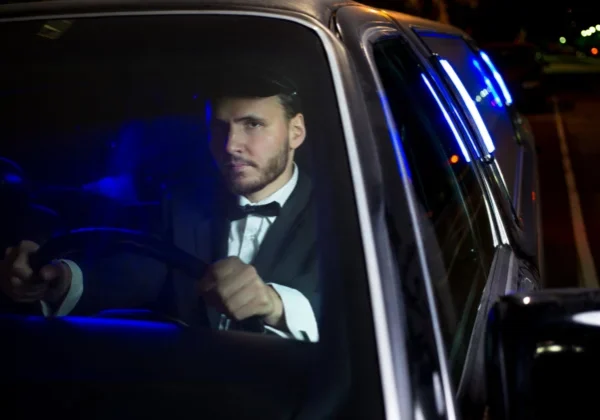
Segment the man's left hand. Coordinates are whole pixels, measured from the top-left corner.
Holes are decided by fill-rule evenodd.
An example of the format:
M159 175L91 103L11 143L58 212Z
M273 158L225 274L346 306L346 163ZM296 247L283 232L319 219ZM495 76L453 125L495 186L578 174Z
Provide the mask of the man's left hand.
M228 257L211 265L203 277L197 284L197 290L206 302L236 320L240 321L253 316L263 316L265 323L271 326L280 328L284 321L283 304L277 292L270 286L264 283L253 266L243 262L237 257Z

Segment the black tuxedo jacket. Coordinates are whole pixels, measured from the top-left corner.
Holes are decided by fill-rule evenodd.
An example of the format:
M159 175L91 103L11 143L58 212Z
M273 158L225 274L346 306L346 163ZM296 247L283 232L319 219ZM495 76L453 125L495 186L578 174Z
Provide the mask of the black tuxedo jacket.
M106 309L148 307L170 314L189 324L206 323L206 317L194 288L194 280L153 258L131 254L124 254L103 258L94 258L92 253L90 258L82 257L75 261L82 269L84 281L84 290L81 298L70 314L92 315ZM311 180L300 171L296 187L282 208L280 214L270 227L252 263L265 283L276 283L293 288L303 293L310 301L316 316L318 316L318 275L316 245L316 223L313 205ZM202 213L194 199L181 194L173 194L166 221L169 226L168 232L176 246L206 262L213 262L227 256L230 223L224 208L226 201L217 199L216 211L209 217ZM208 315L213 327L216 322L217 313L209 308Z

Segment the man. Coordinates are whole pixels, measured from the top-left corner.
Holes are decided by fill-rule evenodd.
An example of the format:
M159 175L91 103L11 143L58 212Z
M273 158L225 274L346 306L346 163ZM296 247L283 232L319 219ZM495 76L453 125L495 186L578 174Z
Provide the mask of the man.
M268 330L284 336L317 341L316 305L317 269L315 246L315 227L310 180L294 163L295 152L304 142L306 135L304 116L300 111L298 94L294 86L283 78L259 71L219 79L227 81L219 86L219 94L213 102L210 149L229 192L217 200L217 210L209 222L203 219L192 198L174 190L169 209L170 234L175 245L205 261L214 261L201 279L191 282L158 261L141 256L121 255L104 258L82 257L76 261L62 260L43 267L39 273L32 273L27 258L39 248L36 243L25 241L7 250L0 275L0 290L14 302L40 302L44 315L93 314L105 309L124 308L160 303L160 307L189 323L197 322L202 315L198 313L198 295L210 306L209 317L213 326L227 330L233 322L260 316Z

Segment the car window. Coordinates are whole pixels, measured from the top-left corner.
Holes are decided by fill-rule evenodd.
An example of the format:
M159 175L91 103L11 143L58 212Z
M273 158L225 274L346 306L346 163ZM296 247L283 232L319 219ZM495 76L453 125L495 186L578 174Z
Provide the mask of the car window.
M486 64L470 47L461 37L426 32L419 34L430 49L449 62L465 87L472 100L474 101L492 139L494 150L490 152L497 158L505 188L514 201L517 198L513 196L518 165L518 151L519 147L514 132L514 127L506 107L507 102L502 89L497 83Z
M116 309L146 308L162 311L189 324L204 323L222 330L241 330L246 320L257 318L271 334L315 342L319 340L318 232L312 192L319 172L341 173L312 154L335 143L340 155L317 154L339 160L344 158L341 126L330 72L323 46L314 32L294 23L266 18L172 16L71 19L1 24L0 48L4 64L0 72L0 177L1 208L0 243L7 266L15 263L17 252L31 252L41 245L56 277L70 279L54 295L13 288L10 281L4 281L0 295L4 311L31 311L48 315L92 315ZM201 294L208 313L195 307ZM55 238L69 234L72 239L57 244ZM248 285L258 277L260 292ZM26 250L18 248L27 239Z
M473 164L455 135L431 90L431 83L400 40L390 39L374 44L374 57L409 167L412 185L418 201L418 209L424 221L423 230L429 267L440 316L440 320L454 378L459 379L482 292L489 272L494 252L494 243L485 201Z

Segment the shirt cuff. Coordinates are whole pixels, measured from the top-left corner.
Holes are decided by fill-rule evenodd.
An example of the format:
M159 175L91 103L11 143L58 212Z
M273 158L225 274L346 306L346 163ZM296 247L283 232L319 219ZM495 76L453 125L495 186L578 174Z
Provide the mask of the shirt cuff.
M307 340L316 343L319 339L318 327L315 315L311 305L309 301L302 293L295 289L281 285L272 283L267 283L273 287L280 297L282 302L286 325L289 331L289 334L266 325L266 329L282 336L289 337L290 335L299 340Z
M66 316L72 311L79 301L83 293L83 274L81 268L74 262L70 260L59 260L68 266L72 274L70 288L61 305L55 310L45 302L40 301L43 315L47 317L54 316Z

